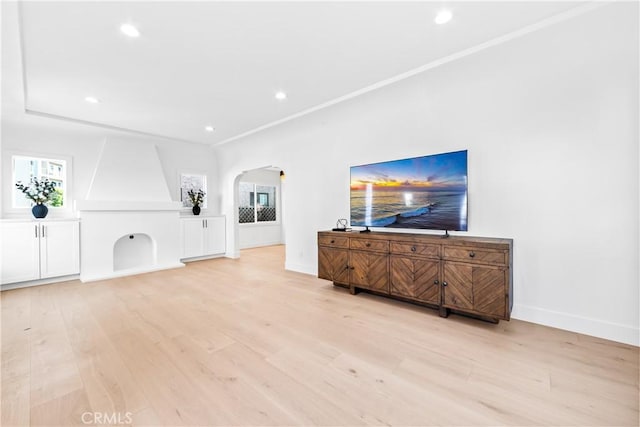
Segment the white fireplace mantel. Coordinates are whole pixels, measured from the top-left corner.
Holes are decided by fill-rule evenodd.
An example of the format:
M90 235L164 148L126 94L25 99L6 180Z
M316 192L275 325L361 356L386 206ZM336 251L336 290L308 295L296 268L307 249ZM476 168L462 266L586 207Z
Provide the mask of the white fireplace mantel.
M132 140L112 139L105 141L86 197L76 202L75 207L81 219L81 268L80 279L84 282L185 266L180 261L180 227L179 214L182 209L182 202L172 200L155 144Z
M76 203L76 210L79 211L180 211L182 208L182 203L177 201L125 201L95 200L78 200Z
M180 231L179 212L175 210L137 210L120 208L116 210L81 210L81 266L80 281L87 282L185 266L180 261ZM137 245L142 238L149 244L144 246ZM121 265L128 265L125 269L121 269ZM142 249L148 252L143 254Z

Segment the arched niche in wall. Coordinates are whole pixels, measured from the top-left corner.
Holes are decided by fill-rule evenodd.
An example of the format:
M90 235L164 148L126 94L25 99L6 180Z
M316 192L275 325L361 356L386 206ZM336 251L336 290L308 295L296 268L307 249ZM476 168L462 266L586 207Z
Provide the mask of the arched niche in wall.
M156 252L155 243L151 237L147 234L142 233L126 234L121 237L115 242L113 250L113 267L114 271L133 269L138 269L153 266L156 262Z

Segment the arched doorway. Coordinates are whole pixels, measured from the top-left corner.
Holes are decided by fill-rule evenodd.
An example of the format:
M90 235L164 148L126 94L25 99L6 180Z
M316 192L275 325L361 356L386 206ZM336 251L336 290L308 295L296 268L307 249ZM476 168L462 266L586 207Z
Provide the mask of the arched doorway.
M234 182L234 231L236 246L239 255L241 250L285 244L285 215L283 202L285 195L285 173L280 167L268 166L245 171L237 176Z

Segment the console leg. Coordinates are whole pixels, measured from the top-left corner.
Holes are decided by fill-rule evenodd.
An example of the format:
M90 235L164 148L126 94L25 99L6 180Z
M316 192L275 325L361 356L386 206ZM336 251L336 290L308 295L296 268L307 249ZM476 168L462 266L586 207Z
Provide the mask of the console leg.
M350 292L352 295L356 295L358 292L358 291L355 286L351 285L349 288Z
M449 309L442 306L440 306L439 309L439 313L440 317L442 317L447 318L449 315Z

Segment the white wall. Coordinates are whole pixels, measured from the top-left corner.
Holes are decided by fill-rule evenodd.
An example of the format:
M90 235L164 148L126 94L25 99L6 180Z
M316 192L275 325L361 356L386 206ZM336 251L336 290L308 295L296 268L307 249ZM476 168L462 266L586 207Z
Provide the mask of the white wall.
M94 173L105 138L113 140L138 141L156 145L162 168L172 200L180 201L179 184L179 172L201 171L207 175L209 204L206 213L216 214L220 212L217 165L213 151L207 146L107 130L75 123L24 114L12 116L8 121L3 117L1 134L2 140L2 148L3 182L11 182L11 153L16 152L44 153L53 156L67 156L72 158L72 200L85 199ZM17 216L15 212L10 212L11 205L10 198L11 185L2 185L3 217ZM130 185L143 194L145 189L134 181ZM50 215L56 216L56 210L50 209ZM131 154L124 151L123 156Z
M337 218L349 217L349 165L467 149L469 160L469 235L514 238L514 308L513 317L638 345L639 270L638 83L638 4L611 4L580 16L430 70L425 73L218 148L223 188L222 208L229 216L233 215L233 180L241 171L273 163L286 170L286 268L315 275L317 267L316 231L332 228ZM237 249L237 237L229 230L231 253Z
M244 172L239 180L243 182L276 187L277 222L273 223L239 224L239 248L241 249L279 244L283 244L282 215L282 202L281 183L279 171L264 169L259 169Z

